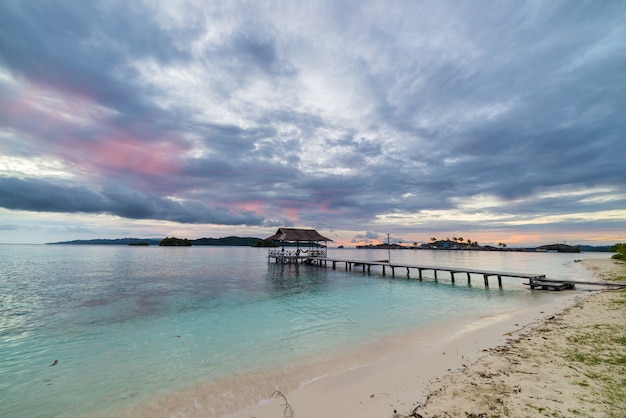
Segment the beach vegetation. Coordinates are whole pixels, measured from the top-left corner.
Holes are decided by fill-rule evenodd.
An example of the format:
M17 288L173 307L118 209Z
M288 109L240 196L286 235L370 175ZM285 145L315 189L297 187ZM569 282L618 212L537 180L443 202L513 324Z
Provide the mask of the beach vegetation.
M621 326L605 324L594 324L567 338L574 347L566 352L566 358L572 362L580 364L580 372L587 378L574 383L580 386L591 386L592 383L599 386L598 390L602 393L613 410L618 410L623 405L625 397L626 380L622 376L626 375L626 336L626 332ZM617 370L621 373L609 373L608 370ZM607 416L619 416L610 414Z
M537 410L544 416L550 416L556 418L565 418L567 417L561 414L557 411L550 409L552 408L541 407L537 407Z
M599 356L584 352L580 350L576 349L571 349L568 353L570 360L591 365L596 365L602 363Z
M618 243L610 247L610 251L616 253L610 258L615 259L617 259L626 260L626 243Z
M621 297L612 301L613 304L616 305L616 309L622 309L622 306L620 305L626 305L626 290L620 290L619 292Z

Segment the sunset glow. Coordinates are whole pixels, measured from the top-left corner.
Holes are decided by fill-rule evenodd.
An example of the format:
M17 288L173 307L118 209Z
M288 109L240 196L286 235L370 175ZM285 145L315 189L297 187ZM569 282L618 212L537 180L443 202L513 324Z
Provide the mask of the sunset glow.
M237 235L267 237L279 226L316 228L335 241L332 245L356 246L384 242L388 233L392 242L427 242L433 237L466 237L486 244L535 245L556 242L603 245L626 240L626 133L623 31L626 9L621 2L584 3L573 9L569 2L471 4L448 0L389 4L383 1L266 3L199 1L134 3L132 9L112 2L52 2L2 1L0 9L0 243L38 243L79 239L177 235L193 238Z

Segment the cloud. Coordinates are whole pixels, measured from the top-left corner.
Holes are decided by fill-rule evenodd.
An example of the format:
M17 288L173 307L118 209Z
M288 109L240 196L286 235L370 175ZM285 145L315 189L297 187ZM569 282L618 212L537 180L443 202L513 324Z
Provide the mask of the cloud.
M14 224L10 224L2 222L0 222L0 230L7 231L13 231L19 229L19 226L18 226Z
M66 231L72 233L88 234L92 234L97 231L95 231L91 229L80 227L71 227L71 226L66 228Z
M570 2L460 4L456 1L380 2L255 3L199 1L155 3L138 1L123 7L117 2L76 3L58 0L41 4L8 0L0 3L0 168L3 191L0 206L10 209L61 212L108 213L127 218L233 225L321 225L340 230L374 230L382 223L421 232L426 218L438 229L504 226L503 219L549 219L564 226L568 214L616 211L626 203L624 178L626 87L623 81L625 5L620 1L584 2L573 8ZM479 209L467 206L481 200L492 204Z
M379 240L380 236L379 234L371 231L366 231L365 233L361 234L357 234L352 238L351 242L354 243L370 242Z
M11 178L0 178L0 206L8 209L41 212L90 213L105 213L132 219L145 219L166 220L183 223L212 223L230 225L261 225L263 218L249 211L232 211L224 208L208 206L199 202L184 202L147 195L127 188L116 186L106 187L101 191L96 191L80 186L61 186L40 180L22 180Z

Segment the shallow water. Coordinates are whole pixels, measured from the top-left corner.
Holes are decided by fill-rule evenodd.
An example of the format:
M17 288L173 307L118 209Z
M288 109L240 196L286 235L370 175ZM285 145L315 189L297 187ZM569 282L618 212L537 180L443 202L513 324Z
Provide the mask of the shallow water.
M165 248L161 247L1 245L0 268L0 416L20 417L93 416L128 411L140 404L150 403L158 415L160 398L174 397L180 392L216 390L222 381L237 386L237 379L253 379L256 386L272 370L284 371L309 359L322 359L409 330L457 320L470 312L477 317L523 308L551 296L545 292L529 292L520 279L505 279L503 288L483 286L482 276L468 285L464 279L453 286L447 277L421 281L383 276L377 270L368 275L360 271L267 263L266 249L230 247ZM574 258L605 257L609 254L550 254L495 252L330 249L329 257L370 259L390 258L394 262L548 274L549 278L572 278L582 280L590 276ZM194 407L211 411L210 396L204 396L205 402ZM281 386L282 371L268 384ZM295 379L315 379L310 370Z

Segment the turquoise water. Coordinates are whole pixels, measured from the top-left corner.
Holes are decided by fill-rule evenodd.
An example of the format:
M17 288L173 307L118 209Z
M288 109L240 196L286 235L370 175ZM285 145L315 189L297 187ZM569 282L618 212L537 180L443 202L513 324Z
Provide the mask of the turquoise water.
M285 369L322 353L337 352L442 321L455 321L471 313L482 316L523 307L546 297L546 293L530 292L517 279L504 279L504 287L485 288L479 277L469 287L464 279L452 285L448 279L418 281L353 271L302 265L279 265L267 262L267 250L252 248L218 247L166 248L158 247L1 245L0 270L0 417L56 417L103 416L130 409L139 404L226 379L236 379L239 375ZM422 251L330 250L329 257L377 259L390 257L395 262L543 273L553 278L585 279L588 274L573 258L608 257L607 253L582 255ZM196 405L209 411L212 405Z

